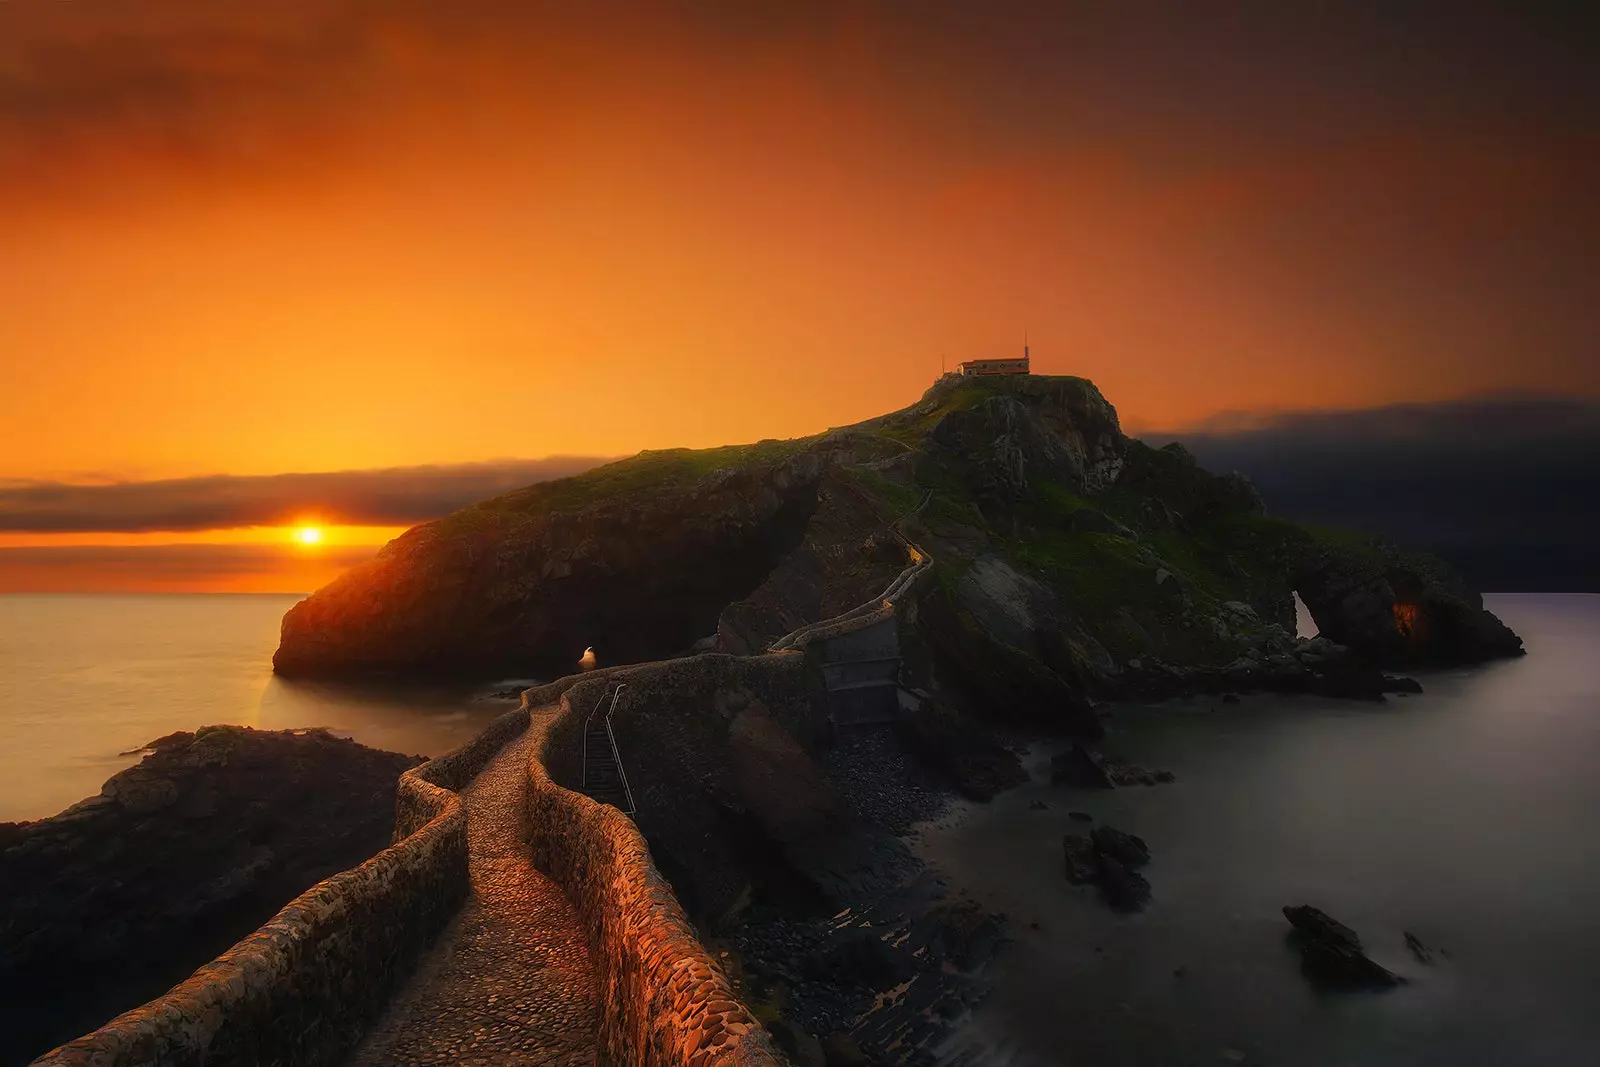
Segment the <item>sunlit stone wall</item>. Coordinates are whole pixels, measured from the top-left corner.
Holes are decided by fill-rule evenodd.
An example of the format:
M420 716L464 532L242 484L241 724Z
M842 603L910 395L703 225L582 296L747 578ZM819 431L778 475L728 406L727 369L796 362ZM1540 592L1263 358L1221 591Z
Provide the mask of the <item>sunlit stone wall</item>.
M578 914L590 944L603 1012L600 1039L610 1063L655 1067L778 1067L782 1062L774 1053L761 1026L735 995L723 971L700 942L671 889L653 865L647 844L634 823L617 809L556 785L543 766L544 736L539 737L530 766L530 830L537 864L561 885ZM560 714L571 714L574 698L585 709L595 698L581 699L582 685L561 695ZM551 719L536 719L533 729L543 732Z

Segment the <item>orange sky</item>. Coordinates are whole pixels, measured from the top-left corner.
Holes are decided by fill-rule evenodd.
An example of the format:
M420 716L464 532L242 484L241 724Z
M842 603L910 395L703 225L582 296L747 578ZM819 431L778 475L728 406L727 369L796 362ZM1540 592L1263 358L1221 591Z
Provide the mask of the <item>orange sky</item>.
M1028 329L1038 370L1091 376L1133 426L1188 426L1220 412L1374 405L1509 390L1597 393L1596 126L1563 79L1590 77L1539 35L1489 23L1399 26L1351 13L1305 28L1284 19L1115 19L1084 6L984 20L963 6L929 5L915 21L869 6L706 5L695 18L598 3L580 23L510 0L318 0L227 6L195 1L0 4L0 479L105 480L340 470L557 454L606 455L809 433L909 404L948 361L1013 352Z

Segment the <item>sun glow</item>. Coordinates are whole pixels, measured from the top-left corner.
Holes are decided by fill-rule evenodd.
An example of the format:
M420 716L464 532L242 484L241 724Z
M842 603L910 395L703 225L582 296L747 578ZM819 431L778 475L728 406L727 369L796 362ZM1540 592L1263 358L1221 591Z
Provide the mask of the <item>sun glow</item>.
M302 545L312 546L322 544L324 534L322 528L315 526L303 526L296 529L293 534L295 541Z

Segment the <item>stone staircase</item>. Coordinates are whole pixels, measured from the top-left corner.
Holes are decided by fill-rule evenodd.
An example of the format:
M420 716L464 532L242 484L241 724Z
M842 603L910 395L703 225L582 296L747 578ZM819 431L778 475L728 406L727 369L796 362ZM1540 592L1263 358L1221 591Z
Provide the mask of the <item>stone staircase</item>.
M624 685L620 684L608 694L604 692L585 722L583 738L582 769L582 792L598 802L612 805L631 817L636 811L631 791L621 764L611 725L611 716Z

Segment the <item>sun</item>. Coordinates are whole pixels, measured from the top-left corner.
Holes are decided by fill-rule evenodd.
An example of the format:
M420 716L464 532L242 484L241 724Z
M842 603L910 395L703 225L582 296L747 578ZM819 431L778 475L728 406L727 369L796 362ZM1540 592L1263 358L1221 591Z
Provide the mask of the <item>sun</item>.
M304 526L296 529L293 535L295 540L302 545L316 545L322 542L324 534L322 528L315 526Z

